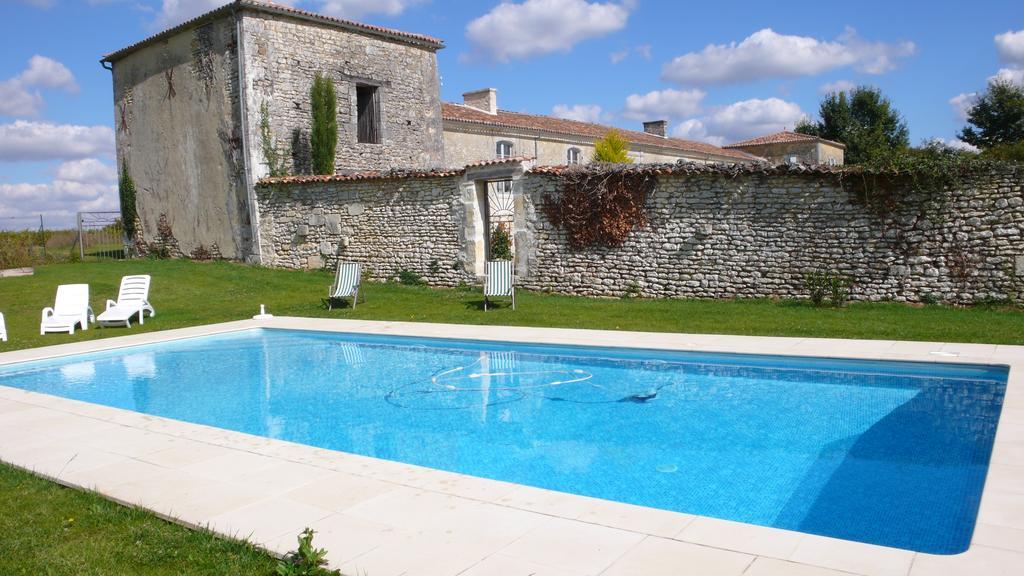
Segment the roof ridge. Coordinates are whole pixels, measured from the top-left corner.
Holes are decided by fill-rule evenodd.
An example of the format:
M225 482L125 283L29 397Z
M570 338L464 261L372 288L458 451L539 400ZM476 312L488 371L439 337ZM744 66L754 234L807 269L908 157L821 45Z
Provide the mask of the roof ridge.
M240 9L251 9L256 11L315 20L324 23L373 35L377 35L412 44L419 43L435 49L445 48L443 40L430 36L345 19L275 3L270 0L232 0L220 6L156 33L132 44L104 55L100 62L112 62L140 49L193 26L203 20Z
M526 112L522 112L499 109L495 115L475 107L456 102L443 102L443 106L451 106L477 114L487 116L479 118L465 118L446 116L442 109L442 117L456 121L504 126L515 128L544 131L554 133L599 138L595 135L573 131L569 128L560 129L550 126L543 127L517 126L501 120L501 115L506 114L526 118L553 120L596 129L615 130L633 139L629 140L635 144L654 146L660 145L666 148L690 152L694 154L711 155L752 160L757 158L740 150L730 150L708 143L669 136L661 136L638 130L579 120L560 118L556 116Z

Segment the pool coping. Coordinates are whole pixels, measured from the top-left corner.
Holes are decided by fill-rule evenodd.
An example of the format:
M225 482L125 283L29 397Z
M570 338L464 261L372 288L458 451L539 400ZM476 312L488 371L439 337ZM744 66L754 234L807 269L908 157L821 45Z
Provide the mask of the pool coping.
M972 546L960 555L940 556L606 501L344 453L0 386L0 459L70 486L95 490L122 503L148 508L168 519L231 536L247 536L278 555L294 548L295 526L309 524L322 531L318 541L332 552L331 561L347 573L390 574L548 574L561 576L675 573L683 565L703 574L794 575L858 574L864 576L1013 573L1024 564L1024 347L1004 345L660 333L276 317L138 334L0 353L0 365L256 328L272 328L513 342L835 358L1005 365L1011 369ZM338 504L339 493L357 495Z

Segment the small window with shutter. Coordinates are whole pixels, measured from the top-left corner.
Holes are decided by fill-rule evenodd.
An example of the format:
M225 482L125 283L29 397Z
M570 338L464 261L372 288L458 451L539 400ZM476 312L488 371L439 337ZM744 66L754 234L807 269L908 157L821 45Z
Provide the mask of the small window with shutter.
M357 139L358 143L381 144L380 107L379 87L367 85L357 85L356 89L357 103Z

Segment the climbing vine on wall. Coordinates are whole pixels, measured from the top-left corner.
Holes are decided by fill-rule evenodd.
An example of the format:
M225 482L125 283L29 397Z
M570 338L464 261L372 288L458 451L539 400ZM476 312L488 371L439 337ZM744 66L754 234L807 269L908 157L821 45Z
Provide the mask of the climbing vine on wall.
M134 182L129 173L126 160L122 160L122 170L118 186L122 226L126 237L130 242L135 238L136 232L137 211L136 204L136 188Z
M655 175L642 171L632 171L627 168L584 168L563 171L558 176L562 189L558 195L548 195L544 198L543 209L549 220L556 226L566 231L568 243L571 249L578 250L597 247L611 247L621 245L633 230L647 225L646 200L656 184Z

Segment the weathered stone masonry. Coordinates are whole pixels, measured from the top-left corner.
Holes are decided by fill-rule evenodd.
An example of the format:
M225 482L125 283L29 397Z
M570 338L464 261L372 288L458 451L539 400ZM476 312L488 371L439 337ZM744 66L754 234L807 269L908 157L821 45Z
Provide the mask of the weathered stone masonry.
M264 240L263 260L267 265L288 268L333 268L339 260L362 262L371 280L392 280L403 270L415 272L435 285L450 286L475 280L464 271L461 230L465 216L459 197L459 175L451 174L431 177L413 177L402 179L366 179L325 182L262 184L256 189L261 216L260 233Z
M630 292L651 297L739 298L805 297L804 274L814 270L836 271L853 279L852 299L911 301L934 298L961 303L990 299L1022 299L1024 291L1024 173L1010 169L974 177L949 195L948 203L921 211L919 202L907 201L897 213L881 215L841 186L833 172L782 168L767 173L666 170L648 200L649 226L634 231L621 247L570 251L565 241L565 232L554 227L543 213L544 198L559 194L558 178L539 169L518 179L523 228L516 231L519 284L529 289L595 296L620 296ZM332 266L337 258L364 262L377 280L391 278L401 269L414 270L434 285L451 285L475 280L465 249L473 207L466 201L465 175L262 185L258 190L265 263L289 268Z
M921 213L921 201L909 200L897 213L881 216L850 194L828 170L802 174L782 168L770 175L749 172L736 175L708 173L662 175L648 202L650 225L633 233L621 247L573 252L566 248L565 234L546 221L541 208L546 196L560 193L556 178L536 173L523 184L533 245L525 287L596 296L619 296L633 290L644 296L714 298L805 297L804 276L809 271L834 271L853 279L852 299L918 301L932 297L951 302L970 302L986 299L1021 298L1024 287L1024 242L1024 179L1018 170L979 175L951 194L947 205Z

